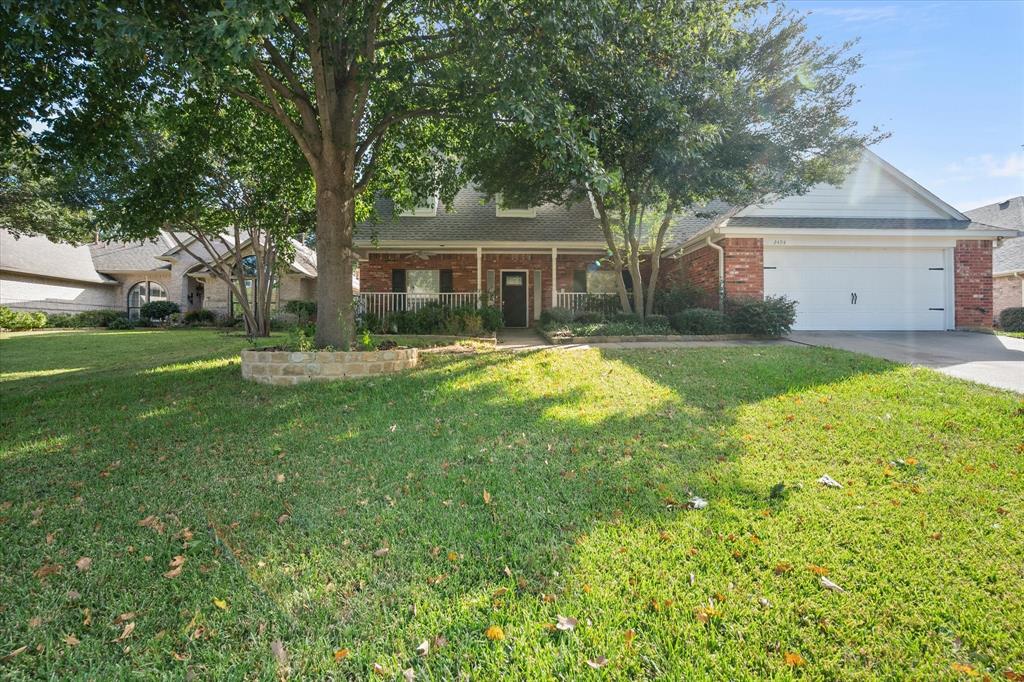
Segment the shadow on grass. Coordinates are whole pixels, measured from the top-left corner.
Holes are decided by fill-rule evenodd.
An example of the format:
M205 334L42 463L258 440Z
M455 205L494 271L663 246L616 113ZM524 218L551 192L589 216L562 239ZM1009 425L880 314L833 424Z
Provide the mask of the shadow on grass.
M362 676L377 659L403 668L416 658L412 647L428 633L444 633L450 652L432 660L432 674L443 678L467 671L458 650L477 641L493 614L495 589L510 586L537 606L561 590L574 544L593 532L614 537L618 525L659 524L688 513L682 506L693 493L712 499L726 492L739 507L765 508L768 492L717 467L744 454L744 443L729 432L738 408L764 399L889 368L888 364L821 350L768 348L646 351L575 351L429 358L412 374L349 383L311 384L285 390L242 382L236 359L221 357L177 365L94 374L74 386L38 382L24 395L6 385L0 442L4 475L0 501L12 503L0 531L7 577L0 585L0 647L45 642L44 651L13 661L36 673L114 675L133 669L181 669L183 657L194 672L220 675L276 669L268 642L280 637L289 648L292 670L319 675L335 668L329 653L343 642L361 642L347 669ZM120 629L111 625L117 613L138 613L132 649L109 645ZM476 674L500 676L509 662L500 655L471 664ZM160 577L179 553L188 560L180 578ZM79 632L83 644L73 649L57 641L67 632ZM77 572L72 564L80 555L93 558L90 572ZM152 514L164 524L163 533L137 524ZM43 629L25 625L41 609L49 612ZM32 573L47 564L62 570L42 579ZM89 608L96 628L83 629L81 608ZM209 606L214 598L231 600L225 613ZM574 670L552 663L552 676Z

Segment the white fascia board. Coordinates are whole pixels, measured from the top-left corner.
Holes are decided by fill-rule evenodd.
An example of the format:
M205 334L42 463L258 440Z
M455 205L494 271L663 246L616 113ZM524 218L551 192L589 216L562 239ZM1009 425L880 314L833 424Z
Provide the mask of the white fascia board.
M486 249L500 249L511 252L516 252L527 249L542 252L549 252L551 248L564 249L576 249L592 251L597 250L603 252L608 248L604 242L561 242L557 241L545 242L505 241L461 241L457 240L441 242L435 242L391 240L380 241L375 244L362 243L356 244L356 248L371 251L400 250L466 250L475 253L477 246Z
M716 229L716 233L725 236L760 237L767 239L782 235L849 236L902 237L916 238L925 237L943 237L955 239L990 239L1015 236L1016 231L996 228L983 230L935 229L854 229L832 228L776 228L736 227L727 225Z

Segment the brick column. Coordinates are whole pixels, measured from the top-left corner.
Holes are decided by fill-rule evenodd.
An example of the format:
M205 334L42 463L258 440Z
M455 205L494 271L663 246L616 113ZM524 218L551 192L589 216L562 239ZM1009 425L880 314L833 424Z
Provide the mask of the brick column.
M763 240L759 238L727 238L719 242L725 252L725 293L727 299L762 299L764 294Z
M954 252L955 323L957 328L991 328L993 321L992 243L990 240L958 240Z

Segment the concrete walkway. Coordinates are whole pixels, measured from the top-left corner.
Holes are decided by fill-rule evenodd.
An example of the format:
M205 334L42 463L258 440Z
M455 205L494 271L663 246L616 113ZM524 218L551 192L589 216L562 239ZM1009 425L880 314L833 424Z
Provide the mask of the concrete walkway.
M972 332L793 332L789 338L793 342L817 346L827 346L870 355L897 362L931 368L951 376L1018 392L1024 393L1024 339Z
M496 347L498 350L511 351L520 351L533 350L551 347L551 345L539 334L531 328L505 328L498 330Z

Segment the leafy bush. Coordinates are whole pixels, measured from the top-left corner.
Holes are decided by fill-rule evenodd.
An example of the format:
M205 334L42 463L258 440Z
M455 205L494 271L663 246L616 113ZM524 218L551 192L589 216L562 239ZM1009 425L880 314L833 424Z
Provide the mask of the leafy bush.
M477 335L484 331L492 331L500 326L502 320L500 310L490 307L478 309L473 306L461 306L449 309L439 303L431 302L414 311L401 311L390 314L387 331L403 334L440 334Z
M73 316L70 326L77 327L106 327L115 320L126 317L125 313L120 311L105 309L86 311Z
M214 312L206 309L200 309L185 313L183 319L184 324L194 326L200 326L211 325L216 321L216 316Z
M300 323L304 324L316 318L317 310L316 302L311 300L291 300L286 303L283 308L284 312L294 315L300 320Z
M541 328L547 328L554 325L562 325L571 322L573 318L573 312L567 308L561 307L552 307L541 312L540 321Z
M720 334L728 331L728 322L724 314L717 310L702 308L692 308L678 312L671 316L671 327L680 334L689 335L701 335Z
M384 320L378 315L372 312L363 312L357 319L357 329L368 331L372 333L383 333L385 330Z
M692 284L679 284L666 289L658 289L655 294L654 309L659 313L670 317L674 314L692 308L707 308L717 304L717 297L713 294L699 288Z
M650 314L645 319L645 323L647 326L663 328L671 330L670 320L668 316L659 314Z
M732 301L727 304L727 316L733 331L757 336L772 337L782 336L790 331L796 316L796 302L783 297L768 297L763 300Z
M11 310L10 308L0 306L0 329L5 329L17 331L42 328L46 326L47 322L47 317L45 313L39 312L23 312Z
M641 324L643 323L643 317L635 313L629 313L618 311L607 316L607 320L612 323L618 323Z
M127 317L119 317L111 321L107 326L108 329L117 330L126 330L135 328L135 323Z
M494 332L501 328L504 324L502 309L492 305L484 305L479 310L480 317L483 330L487 332Z
M575 312L573 316L573 322L580 324L598 324L605 321L605 317L604 313L598 311L584 310Z
M75 323L76 316L68 313L59 313L48 316L46 326L53 328L70 328L75 326L74 321Z
M226 315L218 319L218 326L226 328L232 328L237 327L243 324L245 320L240 316Z
M1024 307L1013 307L1004 309L999 316L999 325L1002 330L1016 332L1024 332Z
M169 317L173 314L181 312L178 304L171 301L151 301L141 305L140 312L141 317L146 319L161 320Z

